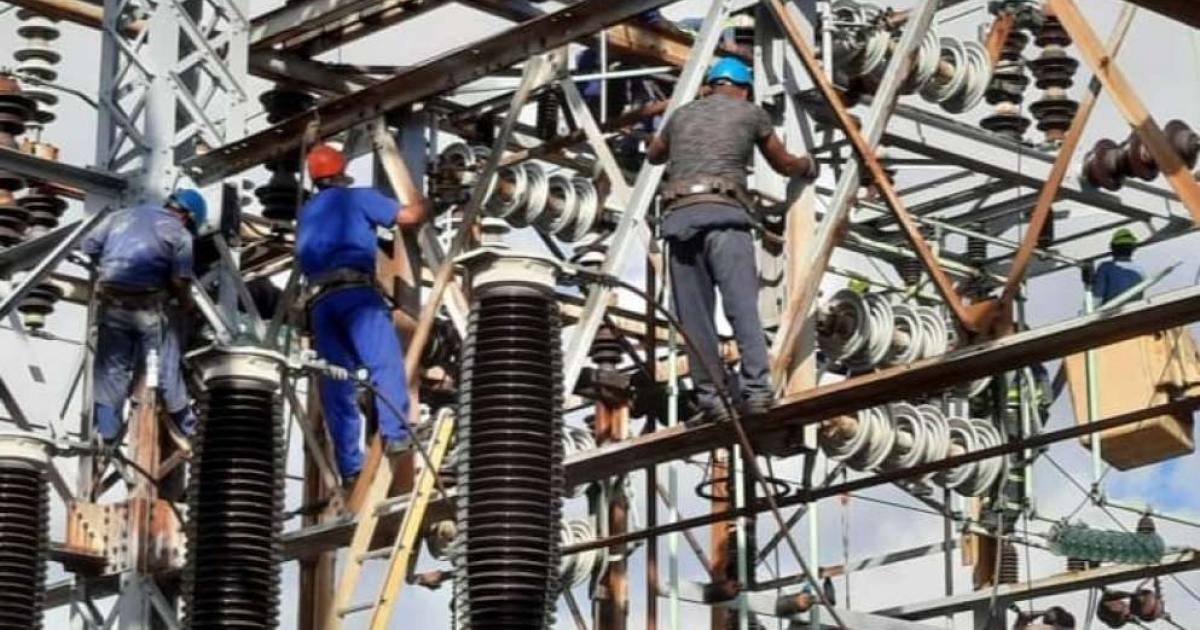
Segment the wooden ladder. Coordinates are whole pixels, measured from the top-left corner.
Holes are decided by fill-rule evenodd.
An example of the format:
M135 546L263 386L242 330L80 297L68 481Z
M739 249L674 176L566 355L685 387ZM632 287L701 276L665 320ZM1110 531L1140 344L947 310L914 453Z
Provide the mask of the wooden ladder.
M346 565L338 583L336 595L324 626L325 630L340 630L346 617L371 610L371 620L367 628L374 630L384 630L387 626L412 560L415 556L425 514L435 494L437 475L448 450L454 431L454 414L440 414L435 422L427 452L429 459L421 469L413 488L409 505L392 545L375 551L369 550L393 479L393 460L385 456L370 485L358 515L358 520L350 546ZM363 568L370 560L388 560L385 578L375 598L356 603L352 603Z

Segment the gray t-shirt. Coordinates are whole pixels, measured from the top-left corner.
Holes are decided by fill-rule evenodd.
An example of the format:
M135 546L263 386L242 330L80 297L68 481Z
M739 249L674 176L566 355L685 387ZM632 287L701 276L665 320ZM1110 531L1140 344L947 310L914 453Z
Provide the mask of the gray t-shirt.
M770 116L760 107L750 102L722 95L713 95L682 106L670 119L662 132L670 148L667 175L672 179L677 180L700 176L721 176L745 185L747 169L751 162L755 146L774 131Z
M721 95L713 95L682 106L670 119L662 132L669 146L668 177L677 180L700 176L721 176L745 185L746 174L756 145L773 132L773 125L768 114L760 107L750 102ZM662 225L662 237L676 241L689 240L705 230L720 228L749 229L752 224L744 209L731 199L728 204L713 202L698 204L667 215Z

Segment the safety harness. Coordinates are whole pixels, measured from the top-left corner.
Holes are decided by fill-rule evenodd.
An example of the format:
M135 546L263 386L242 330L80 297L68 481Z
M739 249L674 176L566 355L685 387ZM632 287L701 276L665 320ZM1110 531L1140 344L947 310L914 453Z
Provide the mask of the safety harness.
M664 206L668 212L703 203L716 203L727 204L732 200L750 214L755 206L746 188L738 182L726 177L709 175L701 175L693 177L669 181L663 184L661 195Z
M158 310L167 300L167 292L161 289L157 289L134 287L112 283L101 282L98 287L98 294L101 305L129 310Z

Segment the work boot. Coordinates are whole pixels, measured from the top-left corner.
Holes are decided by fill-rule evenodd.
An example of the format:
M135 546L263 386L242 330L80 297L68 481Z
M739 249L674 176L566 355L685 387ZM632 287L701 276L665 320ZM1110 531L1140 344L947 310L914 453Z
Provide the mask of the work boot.
M768 396L747 396L743 403L743 415L750 416L762 415L768 412L773 406L773 400Z
M717 424L731 421L731 415L729 410L722 404L718 403L715 407L703 407L689 418L684 421L684 425L688 428L695 428L711 424Z

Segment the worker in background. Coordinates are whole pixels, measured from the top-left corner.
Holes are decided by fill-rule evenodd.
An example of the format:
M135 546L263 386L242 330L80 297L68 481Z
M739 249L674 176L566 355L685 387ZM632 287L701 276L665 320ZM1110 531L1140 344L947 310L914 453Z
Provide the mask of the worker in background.
M667 163L668 181L663 184L662 199L665 214L660 231L670 246L670 273L675 308L687 337L690 372L698 394L700 413L693 422L718 421L727 418L728 410L721 392L738 396L731 402L752 415L769 409L772 399L766 342L758 311L758 278L751 230L753 205L746 188L746 173L757 146L773 169L786 177L811 179L817 176L815 162L809 157L790 154L775 133L769 114L748 100L752 80L751 69L739 60L728 58L716 62L707 75L708 96L680 107L650 144L646 158L655 164ZM721 293L725 314L735 334L741 357L739 379L731 387L719 355L719 340L714 320L716 287Z
M103 446L116 443L124 427L124 403L132 392L135 373L145 373L147 367L158 363L157 380L173 425L168 428L177 436L192 436L196 423L181 370L181 341L177 325L182 314L191 308L190 285L193 278L193 237L206 222L207 208L204 198L195 190L181 189L171 195L164 206L145 205L115 213L84 238L82 249L98 267L98 330L94 362L94 423Z
M1142 282L1145 276L1141 268L1131 260L1139 240L1129 229L1123 228L1116 231L1111 238L1110 245L1112 259L1101 264L1094 275L1092 290L1095 306L1098 307L1119 296ZM1142 295L1138 294L1134 299L1140 299Z
M372 188L351 187L353 180L346 175L347 157L330 145L317 145L308 155L307 166L318 192L302 209L297 224L296 255L314 295L308 306L318 355L332 364L352 370L366 368L374 393L387 399L375 401L381 436L387 453L394 456L408 450L411 439L401 414L408 415L407 382L404 369L404 352L393 326L392 313L375 284L377 245L376 228L412 228L425 220L425 201L416 190L399 191L414 202L406 206ZM321 377L319 389L325 421L334 445L337 462L345 487L352 487L363 466L363 452L360 444L362 420L356 402L356 388L354 382Z

